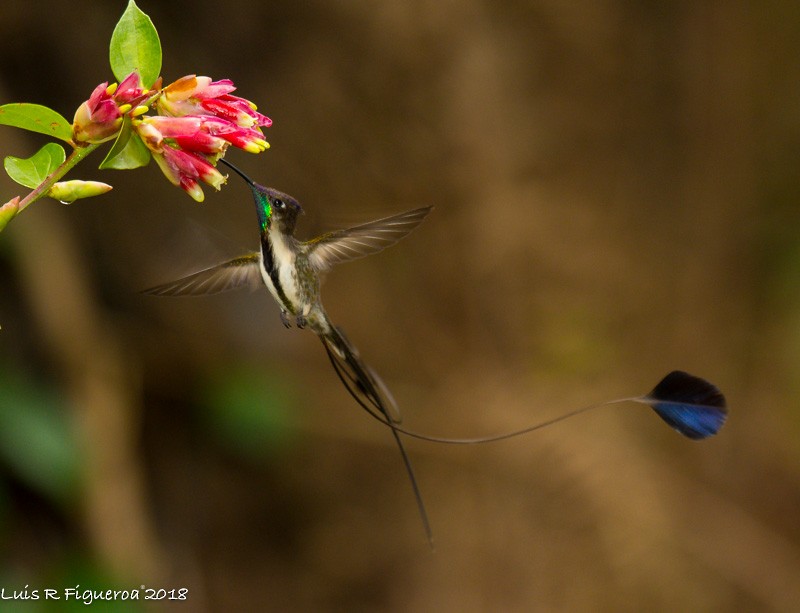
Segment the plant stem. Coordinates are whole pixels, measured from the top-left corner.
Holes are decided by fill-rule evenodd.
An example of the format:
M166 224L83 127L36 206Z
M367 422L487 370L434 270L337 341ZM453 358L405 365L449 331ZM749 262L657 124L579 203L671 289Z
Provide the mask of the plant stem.
M18 215L29 205L47 194L50 188L85 157L99 146L99 144L92 144L87 146L75 148L61 165L58 166L51 174L46 177L44 181L19 202Z

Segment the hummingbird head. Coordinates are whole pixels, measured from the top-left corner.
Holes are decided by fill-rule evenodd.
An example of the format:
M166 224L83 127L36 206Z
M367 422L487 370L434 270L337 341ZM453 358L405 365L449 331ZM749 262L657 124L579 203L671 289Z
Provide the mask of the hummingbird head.
M266 226L262 225L263 228L269 227L273 224L277 224L277 228L281 233L288 234L293 234L297 222L297 218L303 211L299 203L291 196L272 188L257 186L253 188L255 193L256 187L263 192L261 197L263 213L267 220Z
M286 234L293 234L296 225L297 217L303 211L296 199L280 191L258 184L253 181L237 167L223 159L218 160L223 163L239 174L250 187L253 193L258 217L262 232L267 231L275 222L279 231Z

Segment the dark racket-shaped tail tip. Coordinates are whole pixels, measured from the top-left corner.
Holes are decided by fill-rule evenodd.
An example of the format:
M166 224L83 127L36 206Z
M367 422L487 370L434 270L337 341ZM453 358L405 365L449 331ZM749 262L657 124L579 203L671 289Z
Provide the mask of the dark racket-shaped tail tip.
M651 406L664 421L680 433L692 439L703 439L716 434L724 424L728 414L725 398L716 386L705 380L682 371L673 371L661 380L650 393L638 400Z

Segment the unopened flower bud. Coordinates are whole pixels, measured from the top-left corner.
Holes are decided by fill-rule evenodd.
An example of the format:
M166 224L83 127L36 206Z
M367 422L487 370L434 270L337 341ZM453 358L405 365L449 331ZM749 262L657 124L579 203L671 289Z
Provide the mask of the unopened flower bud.
M18 195L8 202L0 206L0 230L1 232L4 228L19 211L19 203L20 199Z
M80 105L75 114L73 125L73 140L78 144L86 143L91 144L101 143L114 137L118 133L122 123L122 116L115 102L109 97L103 97L105 93L104 83L95 90L90 99ZM96 95L99 90L100 94Z
M101 195L111 190L112 186L101 182L93 181L71 180L70 181L58 182L53 185L48 192L48 196L63 203L68 204L78 199L86 198Z
M113 84L103 83L97 86L88 100L81 104L77 110L73 122L73 139L76 144L81 145L101 143L115 137L120 131L122 124L122 116L137 107L137 103L142 101L147 94L140 85L138 73L134 71L119 84Z

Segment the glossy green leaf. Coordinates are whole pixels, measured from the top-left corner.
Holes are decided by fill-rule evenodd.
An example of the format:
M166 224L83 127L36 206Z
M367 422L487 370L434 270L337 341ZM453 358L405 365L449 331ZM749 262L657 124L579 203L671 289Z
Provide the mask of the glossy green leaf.
M60 166L65 160L65 152L62 146L55 143L48 143L32 156L26 159L9 156L4 159L4 167L9 176L16 182L26 187L33 189L42 183L48 175Z
M116 26L111 37L109 54L112 71L119 82L135 70L139 73L144 87L148 88L152 86L161 72L162 52L158 34L150 18L138 8L134 1L130 0L126 9Z
M123 126L113 146L99 167L101 169L129 170L147 165L151 157L151 153L139 136L131 128L129 117L125 116Z
M19 207L19 197L15 197L10 201L0 206L0 233L10 221L18 213Z
M72 128L70 122L57 112L45 106L27 103L11 103L0 106L0 124L12 126L43 134L69 142L72 135Z

